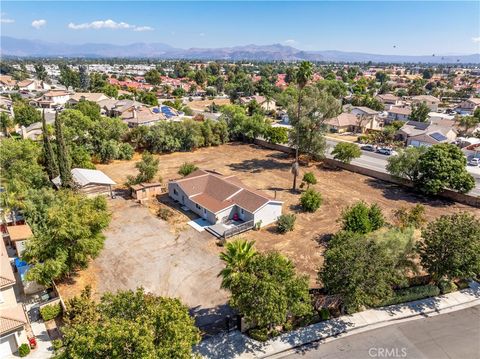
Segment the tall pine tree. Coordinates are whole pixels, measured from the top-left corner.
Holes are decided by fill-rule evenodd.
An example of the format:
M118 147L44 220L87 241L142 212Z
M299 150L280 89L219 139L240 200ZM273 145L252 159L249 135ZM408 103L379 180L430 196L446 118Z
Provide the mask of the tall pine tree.
M46 169L48 173L49 179L51 180L57 176L58 176L58 167L56 162L54 153L47 130L45 118L45 111L43 111L42 116L42 123L43 141L45 164Z
M65 188L73 188L74 186L73 179L71 173L71 167L67 149L63 136L62 124L61 120L58 115L58 112L56 112L55 117L55 124L57 147L57 155L60 177L61 182L61 186Z

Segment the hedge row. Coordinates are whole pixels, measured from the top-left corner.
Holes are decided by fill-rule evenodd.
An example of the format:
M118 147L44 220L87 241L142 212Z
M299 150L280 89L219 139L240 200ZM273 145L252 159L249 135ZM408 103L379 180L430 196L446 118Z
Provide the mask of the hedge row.
M436 296L440 294L440 290L437 286L432 284L428 284L428 285L412 287L403 289L397 290L392 298L383 302L380 306L385 306L399 304L409 302L426 298Z

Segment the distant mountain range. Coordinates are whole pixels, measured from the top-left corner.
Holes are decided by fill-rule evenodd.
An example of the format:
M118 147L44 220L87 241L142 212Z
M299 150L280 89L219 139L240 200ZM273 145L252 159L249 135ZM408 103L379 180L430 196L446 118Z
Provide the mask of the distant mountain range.
M333 62L354 62L415 63L480 63L480 54L462 55L443 55L435 54L423 56L393 55L383 55L353 52L333 51L303 51L292 47L279 44L267 45L251 45L219 48L198 48L180 49L161 43L134 43L127 45L121 45L90 43L76 45L14 38L1 35L0 42L0 55L5 56L28 57L71 57L104 58L120 57L131 58L185 59L212 60L224 60L237 61L241 60L264 61L292 61L303 60Z

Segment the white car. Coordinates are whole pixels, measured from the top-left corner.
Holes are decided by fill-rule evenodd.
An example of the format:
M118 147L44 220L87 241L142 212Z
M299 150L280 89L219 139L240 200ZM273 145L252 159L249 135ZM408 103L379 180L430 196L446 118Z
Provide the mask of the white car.
M479 166L480 164L480 158L473 158L467 163L471 166Z

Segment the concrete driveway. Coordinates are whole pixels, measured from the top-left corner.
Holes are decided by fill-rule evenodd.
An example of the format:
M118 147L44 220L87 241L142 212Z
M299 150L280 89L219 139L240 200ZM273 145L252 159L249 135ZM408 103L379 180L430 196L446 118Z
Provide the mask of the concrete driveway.
M150 292L159 295L179 298L195 312L215 320L215 314L227 301L227 292L220 290L220 280L217 276L223 266L218 256L221 250L216 246L214 237L205 232L199 232L188 226L186 230L176 235L172 233L168 223L156 217L146 208L132 201L119 197L108 202L113 215L111 225L105 233L106 237L105 247L100 256L94 261L96 276L97 292L114 291L121 289L134 289L141 286Z

